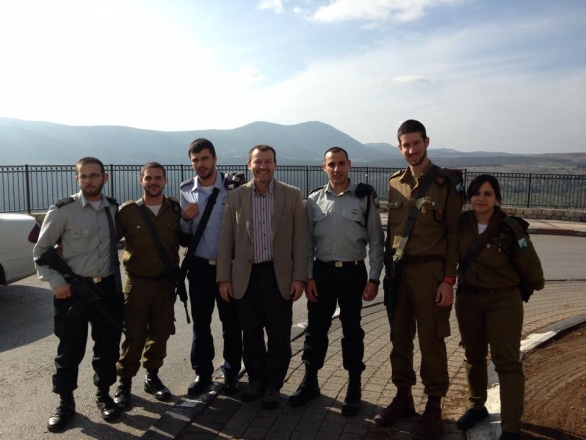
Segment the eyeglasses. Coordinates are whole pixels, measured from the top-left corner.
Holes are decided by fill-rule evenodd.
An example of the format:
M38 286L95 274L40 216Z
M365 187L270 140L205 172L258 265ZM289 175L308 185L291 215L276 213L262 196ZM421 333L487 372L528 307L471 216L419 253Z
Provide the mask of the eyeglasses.
M81 181L86 181L89 179L97 179L102 177L103 175L104 174L93 173L89 175L87 175L83 174L78 176L78 179Z

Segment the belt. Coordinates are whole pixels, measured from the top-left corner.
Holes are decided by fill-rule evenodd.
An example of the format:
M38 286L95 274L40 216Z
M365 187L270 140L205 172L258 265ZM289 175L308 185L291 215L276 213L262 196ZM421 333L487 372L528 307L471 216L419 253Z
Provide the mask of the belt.
M99 276L91 277L80 277L83 279L87 281L93 282L94 284L98 284L108 280L115 277L113 276L115 275L109 275L111 276L103 277Z
M316 260L317 263L323 264L327 266L339 268L346 267L357 266L363 264L364 264L364 260L346 261L335 261L325 262L321 260Z
M512 286L492 288L485 288L468 285L461 285L461 289L464 290L471 292L469 293L484 295L492 295L516 290L518 286Z
M200 261L212 266L216 266L217 264L217 260L215 259L206 259L201 257L195 256L194 255L194 260Z
M437 256L416 256L404 255L400 262L408 265L419 264L443 260L443 257Z
M259 267L266 266L272 266L275 264L271 261L265 261L267 262L253 263L253 266Z
M169 274L165 272L165 273L159 275L153 276L140 276L132 274L128 274L131 279L148 280L156 281L160 280L169 279Z

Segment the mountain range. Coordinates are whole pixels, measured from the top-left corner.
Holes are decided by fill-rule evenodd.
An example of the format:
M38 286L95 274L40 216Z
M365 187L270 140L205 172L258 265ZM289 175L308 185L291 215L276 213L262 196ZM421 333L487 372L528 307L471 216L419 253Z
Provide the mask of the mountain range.
M311 121L293 125L283 125L267 122L254 122L239 128L224 130L164 131L147 130L121 126L71 126L47 122L29 121L0 117L0 165L18 165L27 164L42 165L57 164L61 165L73 163L83 156L97 156L105 163L140 165L148 161L158 161L164 164L177 164L188 163L187 149L190 142L199 137L208 138L215 145L219 164L233 165L246 163L249 149L260 142L270 145L277 150L277 163L284 165L321 165L324 151L333 146L346 148L354 164L360 166L402 167L405 163L396 146L388 143L362 143L330 125L316 121ZM490 152L463 152L451 149L429 147L428 154L438 165L459 167L491 164L495 166L509 162L525 162L529 156ZM561 161L576 164L576 160L565 158ZM577 162L586 164L586 157ZM551 157L547 160L557 160Z

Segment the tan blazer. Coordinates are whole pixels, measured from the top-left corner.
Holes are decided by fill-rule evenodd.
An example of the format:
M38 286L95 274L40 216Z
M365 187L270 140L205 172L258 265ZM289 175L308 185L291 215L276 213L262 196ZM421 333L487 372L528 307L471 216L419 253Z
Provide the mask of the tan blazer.
M272 226L273 260L278 287L283 298L288 299L292 280L307 281L307 234L303 201L299 189L290 185L275 180L273 191L273 221ZM217 282L232 282L233 296L237 299L243 298L251 275L253 253L252 238L252 204L253 182L250 182L229 192L226 199L218 252L217 273Z

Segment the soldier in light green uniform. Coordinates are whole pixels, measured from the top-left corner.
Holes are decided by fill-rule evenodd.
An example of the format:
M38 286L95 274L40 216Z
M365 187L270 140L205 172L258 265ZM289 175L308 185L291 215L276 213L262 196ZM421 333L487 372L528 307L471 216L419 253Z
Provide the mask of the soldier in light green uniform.
M520 356L520 344L523 321L522 297L518 286L523 283L524 289L539 290L545 285L541 264L533 245L524 231L527 225L523 220L510 218L495 204L501 202L499 182L491 175L480 175L471 182L467 195L473 210L462 213L460 226L458 292L456 303L456 312L466 358L466 368L469 390L468 411L457 421L457 427L464 432L489 415L484 405L487 399L487 367L486 360L490 343L491 358L499 377L500 388L502 440L520 438L520 423L523 411L524 391L524 378Z
M139 371L142 356L142 365L147 371L144 389L158 400L168 400L171 394L161 381L157 373L166 355L166 347L169 336L174 333L174 291L175 283L170 275L168 265L176 271L179 262L180 232L179 222L181 211L178 199L165 197L163 193L166 182L166 174L163 166L155 162L149 162L141 170L140 183L144 190L143 197L136 202L129 200L121 206L116 219L118 238L125 237L126 242L123 262L127 275L123 291L125 299L124 326L132 341L126 338L122 342L120 359L117 365L117 369L120 379L114 400L121 407L128 406L131 394L131 380ZM144 219L145 213L150 220L167 257L167 266L159 254L157 245Z

